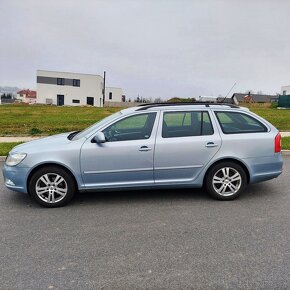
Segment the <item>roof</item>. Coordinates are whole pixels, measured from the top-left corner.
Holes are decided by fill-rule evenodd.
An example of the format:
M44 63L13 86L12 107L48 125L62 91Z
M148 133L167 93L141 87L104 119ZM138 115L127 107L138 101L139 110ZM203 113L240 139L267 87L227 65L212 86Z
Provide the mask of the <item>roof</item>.
M216 103L222 103L231 104L235 104L235 101L233 97L229 98L230 97L218 97L216 101L218 102Z
M36 91L31 90L27 89L28 90L22 90L17 92L17 94L24 95L26 95L26 97L31 98L36 98Z
M278 96L276 95L272 95L254 94L250 94L250 98L251 97L253 102L270 102L275 99L278 99ZM241 102L245 101L245 97L249 96L249 94L247 93L234 93L232 97L236 97L236 99L240 102Z
M146 110L151 108L162 107L174 107L199 106L211 107L213 106L220 107L222 106L234 108L238 108L240 107L232 104L221 103L203 102L193 102L187 103L183 102L179 102L177 103L159 103L143 104L136 107L136 111L141 111Z
M38 74L44 72L59 73L71 74L80 75L84 75L95 76L103 78L104 77L98 74L81 73L73 72L63 71L47 70L38 69L37 71L37 75L40 75Z

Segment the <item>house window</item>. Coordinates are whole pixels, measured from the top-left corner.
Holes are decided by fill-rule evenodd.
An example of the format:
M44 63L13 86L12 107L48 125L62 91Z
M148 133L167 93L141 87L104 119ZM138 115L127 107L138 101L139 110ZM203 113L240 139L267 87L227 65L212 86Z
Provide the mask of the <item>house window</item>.
M80 87L80 80L78 79L73 79L73 86Z
M73 98L72 103L80 103L80 100L76 99L74 99Z
M112 92L109 92L109 100L112 100Z
M284 89L282 94L285 95L287 94L287 91L285 90Z
M57 78L57 85L64 85L64 78Z

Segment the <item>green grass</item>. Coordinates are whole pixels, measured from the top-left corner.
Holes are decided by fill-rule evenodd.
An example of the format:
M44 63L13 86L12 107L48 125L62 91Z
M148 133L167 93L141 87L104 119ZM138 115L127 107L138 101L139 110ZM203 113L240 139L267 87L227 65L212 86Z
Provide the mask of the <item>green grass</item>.
M251 111L264 118L275 126L278 130L283 131L290 131L290 110L281 110L274 108L272 108L271 104L239 104L242 106L248 106Z
M81 130L102 119L120 110L120 108L107 108L85 107L62 107L39 105L0 105L0 136L14 136L37 135L49 135L71 131Z
M61 107L41 105L0 105L0 136L50 135L70 131L81 130L100 120L107 116L120 110L120 108L107 108L85 107ZM240 104L243 106L247 106L252 111L269 121L281 131L290 131L290 110L279 110L271 106L271 104Z
M4 156L8 155L9 151L14 147L24 142L10 142L8 143L0 143L0 156Z
M282 149L285 150L290 150L290 137L283 137L282 140Z

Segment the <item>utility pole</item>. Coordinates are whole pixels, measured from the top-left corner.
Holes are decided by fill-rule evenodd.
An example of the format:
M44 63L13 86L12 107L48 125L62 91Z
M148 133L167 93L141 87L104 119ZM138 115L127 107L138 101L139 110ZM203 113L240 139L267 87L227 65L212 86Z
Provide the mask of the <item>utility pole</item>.
M105 90L106 76L106 71L104 71L104 74L103 81L104 79L103 84L103 108L105 105Z

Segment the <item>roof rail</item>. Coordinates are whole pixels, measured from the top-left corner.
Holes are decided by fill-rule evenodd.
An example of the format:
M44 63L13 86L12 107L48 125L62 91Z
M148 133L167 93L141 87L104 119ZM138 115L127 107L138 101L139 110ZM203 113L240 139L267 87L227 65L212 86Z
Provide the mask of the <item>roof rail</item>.
M219 105L228 106L232 108L239 108L239 106L233 104L223 103L205 102L177 102L175 103L171 102L173 103L158 103L142 104L137 107L141 107L136 110L137 111L146 110L150 108L156 107L167 106L174 106L199 105L204 105L207 107L209 107L211 105Z

